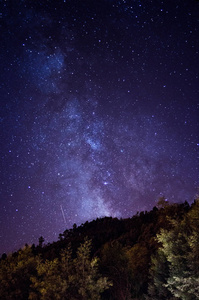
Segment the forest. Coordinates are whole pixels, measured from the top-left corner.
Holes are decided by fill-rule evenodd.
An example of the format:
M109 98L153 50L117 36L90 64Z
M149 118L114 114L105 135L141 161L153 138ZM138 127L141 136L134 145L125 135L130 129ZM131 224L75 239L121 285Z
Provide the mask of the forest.
M78 226L74 224L72 229L68 229L59 234L58 241L46 244L44 238L40 236L38 245L26 245L21 249L9 255L3 254L0 260L0 300L28 299L35 300L39 299L84 300L127 300L134 299L172 300L176 299L189 300L199 299L199 200L198 196L190 206L188 202L180 203L169 203L163 196L151 211L140 212L128 219L120 219L109 217L98 218Z

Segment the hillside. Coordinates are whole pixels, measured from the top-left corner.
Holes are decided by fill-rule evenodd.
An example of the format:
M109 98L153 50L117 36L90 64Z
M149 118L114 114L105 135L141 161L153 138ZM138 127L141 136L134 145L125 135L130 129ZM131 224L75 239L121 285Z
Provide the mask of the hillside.
M170 204L161 198L158 205L149 212L141 212L129 219L120 219L109 217L100 218L78 226L74 224L72 229L66 230L59 236L59 240L46 245L44 239L40 236L38 245L27 246L11 255L2 254L0 265L0 299L89 299L121 300L126 299L199 299L199 260L198 256L199 234L199 199L190 206L187 202L180 204Z

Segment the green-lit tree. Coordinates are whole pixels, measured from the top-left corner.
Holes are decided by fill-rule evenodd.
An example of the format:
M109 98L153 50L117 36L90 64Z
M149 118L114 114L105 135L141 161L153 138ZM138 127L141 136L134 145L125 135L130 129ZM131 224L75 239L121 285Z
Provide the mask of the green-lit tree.
M158 255L152 263L151 272L154 276L153 283L149 288L149 294L152 294L155 287L159 294L158 288L163 291L165 296L167 294L167 298L159 297L159 299L171 299L168 295L171 294L173 298L172 299L193 300L199 299L199 200L196 200L189 211L180 222L173 220L171 222L174 227L170 230L161 230L161 233L157 235L158 242L162 245L159 250ZM166 269L166 272L162 271Z
M36 261L33 255L31 247L26 246L14 255L9 255L5 260L1 260L0 265L0 299L6 300L19 299L28 299L30 284L31 284L30 277L32 275L36 272Z
M151 267L149 272L150 274L150 278L148 288L148 295L144 298L154 300L169 300L174 299L172 293L165 287L165 283L166 285L169 274L169 267L168 262L162 250L163 249L159 249L156 255L152 255L151 260Z
M139 244L141 243L136 243L132 248L126 250L126 255L128 259L128 268L130 276L131 286L131 290L132 296L137 298L138 297L142 294L145 289L146 291L146 287L148 279L148 275L149 263L150 259L149 252L146 246Z
M75 270L74 274L75 276L75 281L77 282L78 294L82 296L81 300L82 299L84 299L97 300L101 298L100 296L103 291L108 288L111 284L106 277L103 277L99 274L98 269L98 260L96 257L92 259L90 259L91 244L91 240L86 239L84 243L85 244L80 245L77 252L77 257L78 258L74 259L73 263Z
M71 251L70 247L62 252L60 259L57 258L52 261L47 260L44 262L39 258L37 261L37 276L32 277L32 291L30 294L29 299L34 300L39 299L43 300L56 299L68 299L73 300L77 299L88 300L96 300L101 299L101 293L111 285L107 278L100 275L98 271L98 262L97 258L90 259L91 241L86 239L84 243L80 245L77 251L77 257L74 259L71 258Z

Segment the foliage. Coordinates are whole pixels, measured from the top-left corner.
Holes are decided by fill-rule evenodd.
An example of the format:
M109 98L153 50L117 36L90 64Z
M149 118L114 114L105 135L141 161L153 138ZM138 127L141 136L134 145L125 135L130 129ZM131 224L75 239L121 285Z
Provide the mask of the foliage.
M126 253L128 260L128 268L129 268L132 285L132 295L136 297L140 296L146 290L148 278L148 271L149 267L150 257L149 251L146 246L141 244L142 243L138 243L133 246L133 247L126 251Z
M10 299L28 299L29 290L30 282L30 276L36 272L36 263L35 258L33 255L31 247L25 245L25 248L21 250L15 255L10 255L5 259L0 261L0 298L5 300Z
M157 239L161 246L156 256L152 261L151 273L153 280L153 284L149 285L149 293L154 299L154 294L158 295L158 299L171 299L194 300L199 299L199 225L199 200L196 200L187 214L185 214L183 219L179 222L175 220L171 220L173 227L171 230L162 229L159 235L157 233Z
M60 260L57 258L52 261L47 260L43 263L41 259L37 259L37 276L31 278L32 284L31 286L33 290L30 294L29 299L33 300L39 299L43 300L52 299L83 299L97 300L101 298L100 294L111 285L107 278L100 275L98 271L98 262L97 258L90 259L91 240L86 239L84 243L80 245L77 251L77 257L72 260L71 253L71 248L69 247L61 253Z
M192 300L199 299L199 200L195 200L191 207L187 202L180 204L171 204L162 197L152 211L138 213L131 218L119 220L111 217L99 218L91 222L87 222L79 226L75 224L72 229L66 229L57 242L44 244L44 238L40 236L38 246L32 245L31 247L27 245L22 249L10 255L3 254L0 260L0 299L5 300L23 299L42 300L58 299L83 300L96 300L100 299L109 300L151 299L156 300Z
M117 241L114 242L105 244L102 250L101 254L102 258L101 267L103 268L103 272L112 280L113 284L113 288L111 290L110 288L110 293L113 299L122 299L120 300L130 299L131 293L131 288L130 271L128 267L128 260L125 249L124 250L123 246Z

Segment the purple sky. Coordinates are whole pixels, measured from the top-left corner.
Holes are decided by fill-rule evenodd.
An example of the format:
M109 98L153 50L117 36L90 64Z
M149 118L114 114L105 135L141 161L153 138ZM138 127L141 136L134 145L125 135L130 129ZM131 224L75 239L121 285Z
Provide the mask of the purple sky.
M58 235L75 223L79 225L85 221L105 216L130 217L139 211L152 209L160 196L164 195L171 202L193 201L199 185L199 82L198 74L199 66L199 2L178 0L166 1L139 1L83 0L29 1L3 1L0 8L1 17L0 21L1 41L0 59L1 131L1 187L0 210L0 254L16 250L26 243L37 243L40 236L44 236L46 243L57 239Z

